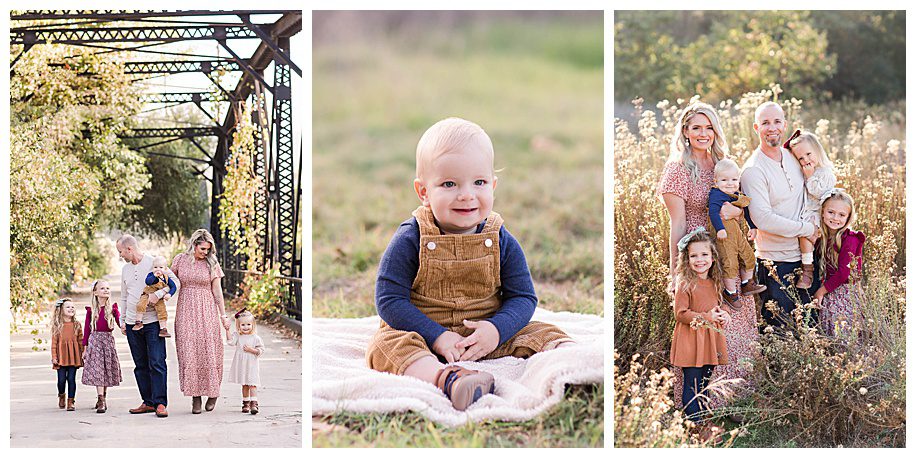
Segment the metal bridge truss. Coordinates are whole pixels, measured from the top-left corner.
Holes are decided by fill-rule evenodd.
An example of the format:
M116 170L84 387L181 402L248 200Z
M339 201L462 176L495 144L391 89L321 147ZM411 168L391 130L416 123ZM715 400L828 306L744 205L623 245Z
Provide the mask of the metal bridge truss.
M34 46L49 43L102 48L100 52L123 51L145 52L170 55L165 60L133 61L124 63L124 72L142 79L151 76L199 72L207 76L222 92L173 92L142 95L142 102L162 104L193 103L213 119L202 104L206 102L228 102L232 105L221 124L205 127L137 128L120 137L126 139L154 139L159 140L136 148L140 153L190 161L205 166L195 172L211 182L210 230L217 242L222 265L227 275L224 285L230 294L237 294L247 266L247 259L234 253L237 249L219 228L219 204L234 132L242 101L252 106L252 120L255 128L253 170L263 185L255 197L256 225L260 229L256 263L259 273L273 266L278 267L292 298L285 306L287 316L302 320L301 278L302 249L296 241L300 205L302 150L298 151L299 170L295 171L291 90L291 72L302 73L290 58L290 37L301 31L302 11L268 10L188 11L113 11L85 10L73 11L43 10L11 13L12 26L25 21L43 21L43 25L28 25L10 28L11 45L21 45L23 50L11 63L13 78L16 61ZM215 40L232 58L194 59L176 59L175 53L158 53L148 49L153 46L193 40ZM178 140L190 141L202 152L206 159L146 151L151 147ZM257 49L249 58L240 57L226 42L235 39L261 40ZM230 90L219 86L214 74L219 71L243 73L236 87ZM174 25L160 19L195 17L194 25ZM216 151L208 151L197 140L203 137L216 137ZM252 16L281 15L274 23L260 24L253 22ZM237 16L240 23L207 22L206 17ZM151 26L111 26L126 21L141 22L152 19ZM264 80L264 70L274 62L273 85ZM267 93L272 103L268 108Z

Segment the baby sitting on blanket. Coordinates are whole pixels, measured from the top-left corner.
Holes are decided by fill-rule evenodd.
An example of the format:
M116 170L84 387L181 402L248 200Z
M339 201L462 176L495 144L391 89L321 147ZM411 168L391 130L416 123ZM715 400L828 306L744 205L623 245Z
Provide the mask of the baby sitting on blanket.
M449 398L456 409L463 410L486 394L494 392L494 377L489 373L463 368L453 363L511 356L523 358L572 343L567 334L554 325L530 321L538 302L522 248L504 226L500 215L491 211L497 182L494 172L494 152L490 137L476 124L459 118L448 118L435 124L426 131L417 145L415 190L422 204L400 225L381 259L376 286L376 305L382 324L370 342L366 357L368 366L375 370L410 376L435 384Z

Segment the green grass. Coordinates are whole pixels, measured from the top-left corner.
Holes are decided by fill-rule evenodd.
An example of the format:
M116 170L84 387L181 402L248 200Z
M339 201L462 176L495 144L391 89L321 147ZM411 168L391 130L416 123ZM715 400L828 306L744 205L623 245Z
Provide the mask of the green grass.
M331 416L312 418L316 422L322 422L343 427L332 432L313 433L313 447L476 447L603 447L604 411L603 387L599 385L567 387L566 400L549 411L533 420L525 422L504 422L490 421L477 424L471 423L455 428L444 428L414 413L398 414L372 415L344 412Z
M524 249L542 308L603 315L603 27L601 14L547 17L547 13L525 20L512 15L495 15L469 25L459 22L446 25L409 20L385 27L365 22L352 29L361 32L340 37L316 37L313 53L313 284L313 316L345 318L374 315L374 283L379 260L394 231L419 203L413 191L415 146L420 136L432 123L449 116L460 116L480 124L493 139L499 180L494 207ZM603 438L603 386L574 387L569 398L548 413L526 423L492 422L446 430L416 415L357 415L342 412L324 420L360 432L314 436L316 446L370 445L541 446L601 446ZM377 19L385 13L363 15Z

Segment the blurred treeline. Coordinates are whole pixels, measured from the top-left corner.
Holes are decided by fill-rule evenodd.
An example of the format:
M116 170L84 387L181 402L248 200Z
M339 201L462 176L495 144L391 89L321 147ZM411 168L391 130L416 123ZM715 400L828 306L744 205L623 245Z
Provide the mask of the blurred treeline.
M313 46L316 50L332 49L343 56L368 43L380 53L387 56L395 46L400 55L429 52L458 59L469 58L485 53L500 53L519 57L526 56L589 69L603 69L604 57L603 39L596 40L595 25L600 24L601 12L591 11L432 11L323 11L315 15L312 26Z
M616 11L615 15L614 58L616 102L627 102L639 96L646 100L687 99L698 93L707 102L716 102L765 88L775 82L795 97L824 101L853 99L874 105L905 99L905 11Z

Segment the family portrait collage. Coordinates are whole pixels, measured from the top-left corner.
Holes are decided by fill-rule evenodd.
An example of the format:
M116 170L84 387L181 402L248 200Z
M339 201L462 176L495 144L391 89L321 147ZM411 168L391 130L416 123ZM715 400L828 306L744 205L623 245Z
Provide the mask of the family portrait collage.
M242 1L171 10L6 10L9 134L4 136L5 221L5 334L8 449L16 456L142 448L146 454L204 448L235 457L270 448L285 457L355 448L578 448L596 456L668 448L725 449L885 449L896 455L907 447L906 11L878 4L872 9L711 10L662 3L659 10L622 10L585 0L559 4L408 6L279 3L280 9L243 9Z

